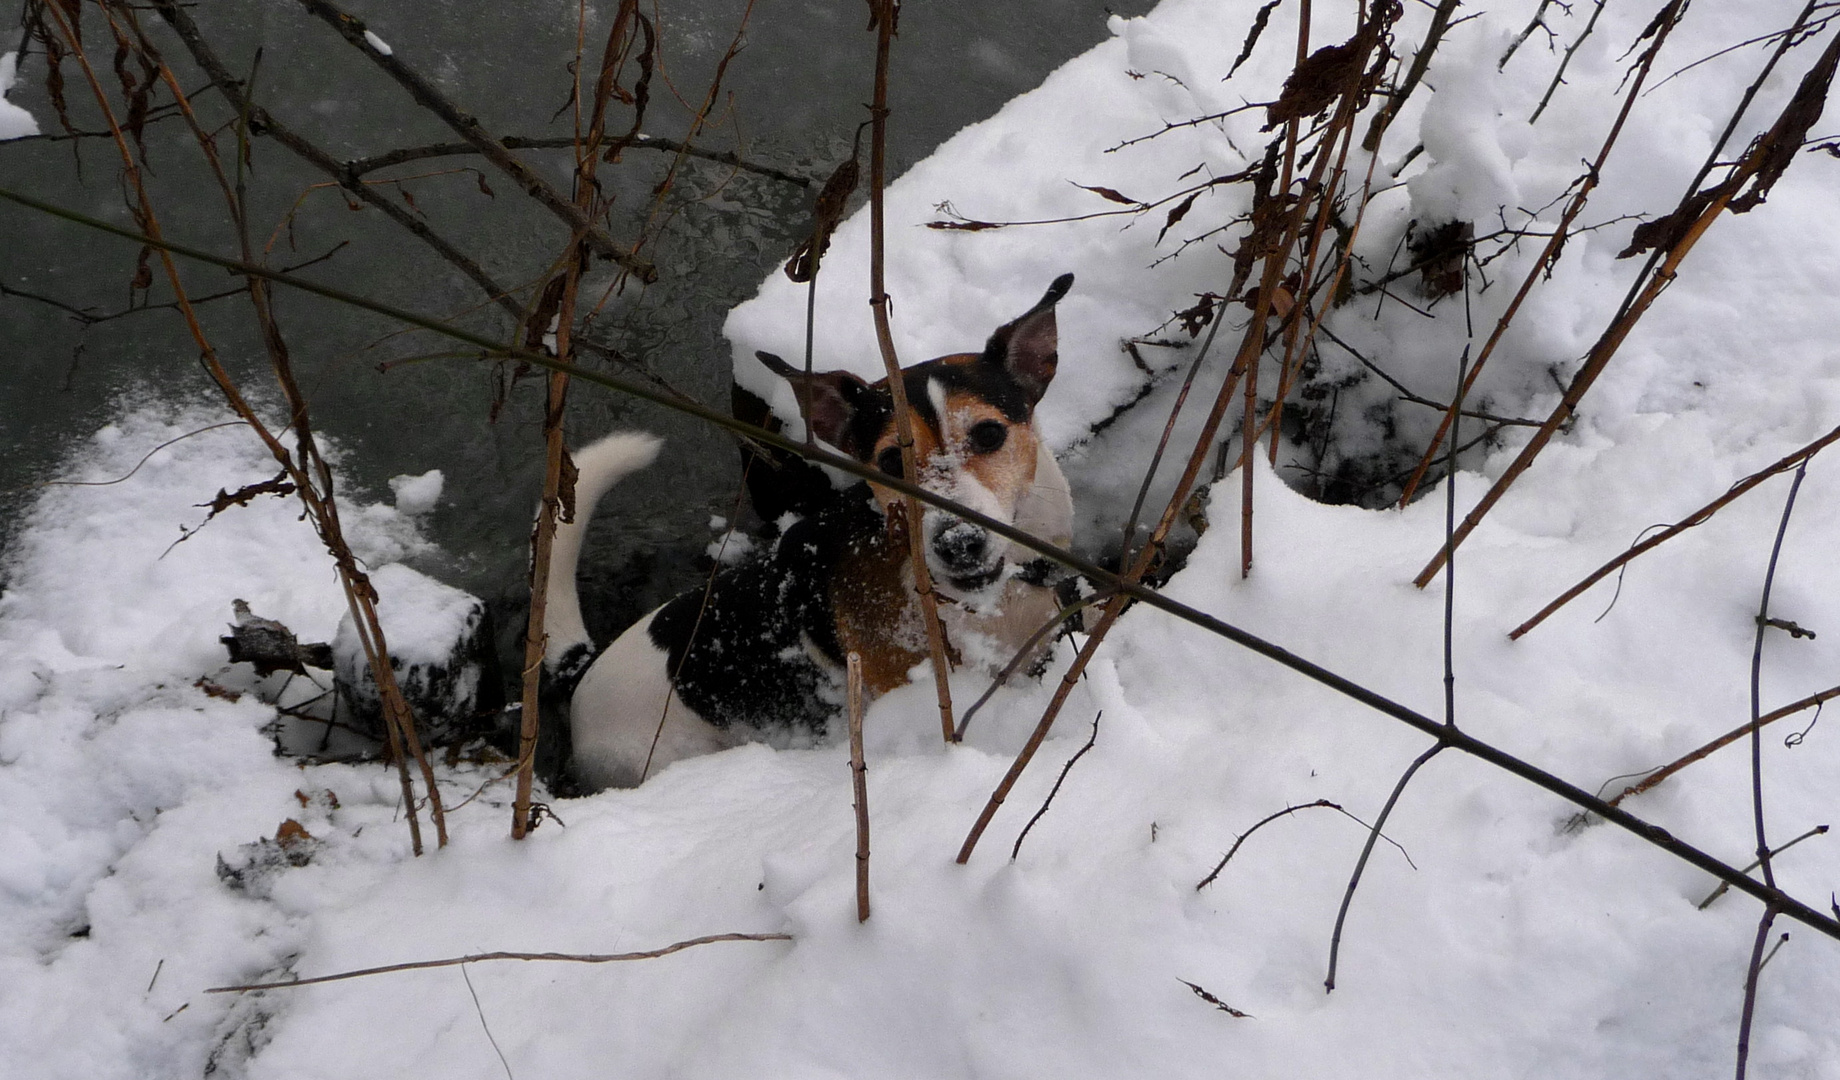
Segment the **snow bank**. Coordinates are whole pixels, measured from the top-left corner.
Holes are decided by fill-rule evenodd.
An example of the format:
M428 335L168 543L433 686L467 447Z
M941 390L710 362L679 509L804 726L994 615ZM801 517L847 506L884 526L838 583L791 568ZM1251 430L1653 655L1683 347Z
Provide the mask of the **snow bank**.
M1398 805L1348 917L1336 992L1321 989L1331 925L1365 830L1331 808L1302 809L1255 834L1205 891L1195 886L1255 821L1324 798L1369 821L1426 739L1239 649L1142 608L1125 617L966 868L951 855L1064 671L999 693L961 747L941 747L925 680L880 699L867 717L874 916L855 922L849 774L845 750L745 748L676 764L637 789L554 803L559 821L511 843L502 787L453 812L449 849L409 860L392 778L378 766L296 766L270 756L263 707L193 690L234 596L314 638L338 618L328 568L290 506L274 501L228 515L158 558L212 490L268 472L238 431L173 444L123 485L47 492L13 552L0 618L0 1054L7 1075L287 1077L736 1077L1574 1077L1703 1075L1729 1070L1757 905L1734 894L1698 911L1713 882L1614 828L1570 828L1567 804L1448 752L1428 764ZM1764 208L1717 223L1560 439L1461 550L1455 611L1456 716L1465 728L1589 788L1663 763L1745 720L1756 599L1787 484L1779 479L1631 567L1613 609L1607 582L1516 644L1504 631L1657 522L1677 518L1840 420L1840 361L1828 323L1840 249L1831 196L1840 163L1811 154L1793 166ZM1271 96L1288 50L1284 8L1246 70L1218 82L1257 5L1171 0L919 165L890 192L896 329L907 361L973 347L1066 269L1080 280L1061 308L1063 366L1043 416L1095 516L1112 529L1163 413L1077 446L1087 425L1136 392L1142 374L1113 347L1223 282L1206 244L1149 271L1158 220L953 234L915 228L941 199L980 219L1060 216L1105 208L1068 179L1148 198L1200 160L1228 172L1251 142L1238 118L1107 155L1104 148L1195 113ZM1441 497L1389 514L1309 502L1260 465L1256 571L1239 580L1235 508L1223 504L1170 592L1425 712L1441 711L1442 593L1409 585L1443 535ZM1458 25L1384 153L1394 162L1420 135L1428 148L1366 224L1380 261L1414 215L1548 203L1600 140L1625 50L1650 12L1609 5L1535 132L1524 124L1558 61L1532 40L1497 77L1492 64L1536 6L1528 0ZM1761 683L1765 709L1840 682L1840 636L1825 618L1839 596L1840 463L1816 460L1787 533L1772 611L1821 635L1768 640ZM1645 98L1588 218L1670 207L1759 58L1753 48L1695 67ZM1549 365L1569 365L1597 333L1633 271L1612 261L1628 223L1585 235L1512 336L1490 390L1499 408L1550 406ZM1840 970L1833 941L1779 922L1793 936L1763 973L1752 1075L1840 1078ZM1753 851L1748 761L1727 750L1629 805L1733 865ZM621 952L724 931L789 932L792 942L717 944L634 964L472 964L230 999L201 993L208 985L499 950ZM1840 740L1810 712L1765 731L1766 821L1775 844L1832 819ZM1433 320L1369 304L1332 324L1436 396L1466 336L1454 304ZM819 364L878 370L860 282L866 235L860 216L843 226L821 282ZM307 866L277 870L261 900L217 878L216 857L273 834L290 817L324 844ZM1790 18L1794 4L1694 6L1669 49L1666 71ZM776 277L729 324L738 355L798 352L804 296ZM105 478L199 419L128 410L72 467ZM1777 859L1778 882L1815 903L1840 885L1840 848L1818 836ZM351 513L375 551L407 551L416 538L389 507ZM1102 712L1095 741L1012 862L1008 848ZM1500 260L1473 316L1488 327L1525 253ZM1807 62L1801 50L1758 99L1760 114L1777 108ZM1177 231L1224 220L1237 206L1227 192L1204 198ZM443 774L454 805L486 778L462 765ZM1547 12L1568 42L1588 12ZM1463 473L1458 511L1478 497L1486 477ZM1197 997L1184 980L1249 1016L1238 1019ZM983 689L967 674L953 684L961 703Z
M36 121L28 111L4 99L17 80L18 52L8 52L0 56L0 141L38 134L39 130Z

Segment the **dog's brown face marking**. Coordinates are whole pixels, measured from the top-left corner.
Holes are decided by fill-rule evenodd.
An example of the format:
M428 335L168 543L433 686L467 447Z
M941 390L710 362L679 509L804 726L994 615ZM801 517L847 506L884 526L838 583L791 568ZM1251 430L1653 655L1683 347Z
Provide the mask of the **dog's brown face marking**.
M905 369L900 375L912 418L918 476L907 479L994 519L1011 523L1035 479L1039 447L1032 424L1034 408L1057 373L1059 341L1054 307L1072 285L1072 275L1061 275L1032 309L994 331L982 352L950 355ZM896 478L904 473L887 379L871 384L845 371L804 374L778 357L761 352L762 362L793 384L814 435ZM955 592L967 596L980 593L1002 578L1008 544L978 526L929 508L921 524L932 570ZM899 498L893 489L870 483L877 504L885 513Z
M918 366L906 373L914 425L915 451L921 486L1007 521L1034 480L1038 444L1029 408L1018 418L995 403L970 380L952 377L980 362L978 354L962 354ZM889 414L865 458L883 472L898 477L904 473L894 418ZM896 491L871 483L871 490L884 511L901 498Z

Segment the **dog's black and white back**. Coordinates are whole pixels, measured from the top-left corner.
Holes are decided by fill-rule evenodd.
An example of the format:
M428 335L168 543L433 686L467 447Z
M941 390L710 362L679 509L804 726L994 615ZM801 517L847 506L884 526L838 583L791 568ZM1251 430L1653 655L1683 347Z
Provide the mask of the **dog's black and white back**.
M596 657L582 619L575 584L583 533L599 499L620 479L654 460L660 443L650 436L621 432L577 452L576 519L557 528L548 597L546 665L564 683L580 673L569 707L576 778L589 788L632 786L672 761L758 740L787 744L821 737L842 704L841 679L846 652L862 655L867 690L875 696L906 682L911 669L928 656L904 537L890 535L888 509L899 497L881 486L862 482L840 491L784 530L770 549L716 573L708 589L693 589L648 614ZM1071 541L1072 506L1066 479L1033 428L1034 408L1057 372L1059 343L1054 308L1073 281L1064 274L1029 312L994 332L983 352L951 355L907 368L902 373L913 415L920 485L1064 547ZM1051 587L1017 573L1027 555L979 527L929 507L921 516L929 571L942 598L941 619L958 662L998 669L1059 607ZM805 375L769 354L759 354L768 367L795 384L816 437L895 476L902 472L886 379L872 384L844 371Z

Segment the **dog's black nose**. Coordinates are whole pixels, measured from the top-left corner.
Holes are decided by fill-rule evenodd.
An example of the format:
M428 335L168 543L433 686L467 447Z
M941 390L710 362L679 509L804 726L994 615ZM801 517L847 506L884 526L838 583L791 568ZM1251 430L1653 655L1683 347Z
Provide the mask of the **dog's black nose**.
M932 546L937 557L947 566L955 570L970 571L983 569L987 560L988 548L988 536L983 528L964 522L957 522L942 529L935 535Z

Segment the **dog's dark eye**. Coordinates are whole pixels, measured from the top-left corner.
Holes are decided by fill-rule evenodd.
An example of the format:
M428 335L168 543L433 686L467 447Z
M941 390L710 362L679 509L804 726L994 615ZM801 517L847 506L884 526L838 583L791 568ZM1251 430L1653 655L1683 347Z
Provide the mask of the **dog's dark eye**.
M1006 443L1008 432L1008 426L996 420L987 420L974 425L969 432L970 447L977 453L984 454L994 452Z
M897 478L901 478L904 472L901 452L898 446L891 446L881 451L876 458L877 467L887 475Z

